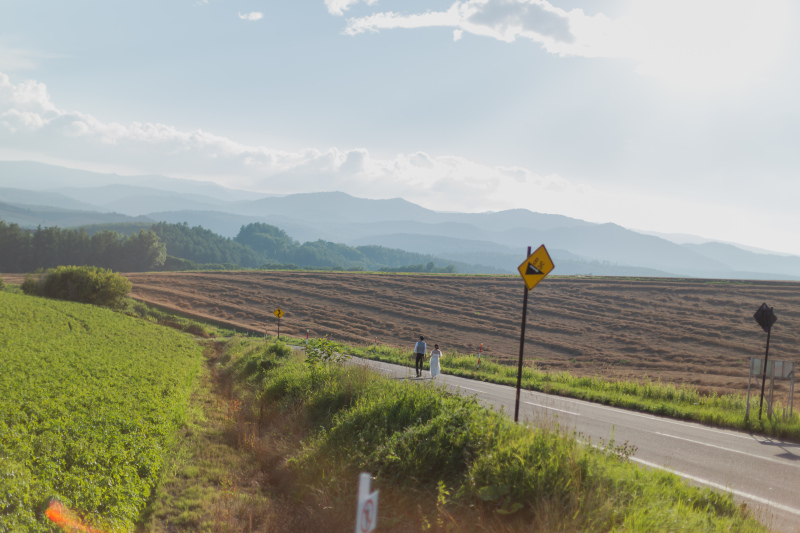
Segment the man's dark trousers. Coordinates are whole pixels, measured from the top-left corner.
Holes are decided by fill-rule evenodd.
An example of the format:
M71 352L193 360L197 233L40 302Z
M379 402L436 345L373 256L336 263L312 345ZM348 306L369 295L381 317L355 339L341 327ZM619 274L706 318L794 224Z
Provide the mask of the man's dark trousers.
M422 374L424 354L418 353L416 355L415 369L416 368L417 377L421 377Z

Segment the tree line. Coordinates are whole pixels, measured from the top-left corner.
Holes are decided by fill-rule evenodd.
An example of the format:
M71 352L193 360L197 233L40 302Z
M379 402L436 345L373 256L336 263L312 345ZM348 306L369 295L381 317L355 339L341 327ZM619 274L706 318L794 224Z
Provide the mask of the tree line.
M292 267L323 269L378 270L414 272L454 272L456 267L437 265L435 257L377 246L352 246L320 240L300 244L278 227L262 223L252 223L241 227L238 235L231 240L199 226L191 227L187 224L155 223L148 229L142 228L128 236L113 230L98 228L91 234L82 228L70 229L51 227L30 230L0 221L0 272L31 272L63 265L94 266L124 272L138 271Z
M163 265L166 258L166 246L152 230L144 230L126 237L113 231L100 231L91 236L82 229L64 229L56 227L38 228L34 230L23 229L16 224L7 224L0 219L0 271L20 273L52 268L62 265L93 266L119 271L147 271L155 269Z

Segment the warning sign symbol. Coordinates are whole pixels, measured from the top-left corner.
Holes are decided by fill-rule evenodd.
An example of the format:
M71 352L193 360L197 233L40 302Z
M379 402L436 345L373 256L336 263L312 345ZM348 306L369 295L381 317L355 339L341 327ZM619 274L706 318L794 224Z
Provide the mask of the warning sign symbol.
M553 270L554 266L553 262L543 244L538 249L527 258L518 268L519 271L528 289L532 289Z
M544 274L530 263L527 263L527 270L525 274L527 276L534 275L538 275L543 276Z

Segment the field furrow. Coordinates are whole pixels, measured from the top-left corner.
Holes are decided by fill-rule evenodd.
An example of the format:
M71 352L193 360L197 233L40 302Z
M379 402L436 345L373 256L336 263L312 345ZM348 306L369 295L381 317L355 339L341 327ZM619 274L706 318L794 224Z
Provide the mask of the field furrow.
M763 356L766 336L751 316L763 301L774 307L779 319L771 338L770 357L800 362L800 282L729 282L709 280L683 280L550 277L530 293L525 357L543 369L614 378L648 378L677 383L688 383L722 392L747 390L748 358ZM129 274L136 298L263 332L265 324L274 335L278 322L271 312L279 306L287 313L280 323L282 334L325 336L358 343L378 342L410 347L419 334L447 349L474 354L482 343L485 354L510 362L518 355L523 285L518 277L371 274L316 272L248 272L168 273Z

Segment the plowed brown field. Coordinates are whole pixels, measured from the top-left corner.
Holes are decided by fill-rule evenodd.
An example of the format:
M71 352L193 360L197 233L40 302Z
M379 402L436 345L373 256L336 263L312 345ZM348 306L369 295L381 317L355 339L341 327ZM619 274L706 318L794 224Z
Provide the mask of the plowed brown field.
M663 280L583 279L551 277L530 292L525 355L540 368L552 371L565 370L578 375L598 375L614 378L650 378L677 383L685 382L723 392L747 390L748 358L763 356L767 336L753 320L753 314L763 301L774 307L779 319L773 329L769 357L800 362L800 284L780 282L728 282L701 280ZM520 277L366 274L317 272L129 273L135 298L262 332L266 323L271 335L276 333L277 320L271 312L279 306L286 314L281 323L282 333L304 336L308 328L312 337L330 335L335 339L366 343L377 341L410 348L419 334L447 349L475 353L482 342L485 354L514 361L518 355L523 287Z
M614 378L650 378L679 384L684 382L721 392L746 391L749 357L763 357L767 337L752 317L763 301L774 307L778 318L770 342L770 358L800 362L800 283L548 277L530 293L525 354L540 369ZM524 286L519 276L411 275L313 272L126 273L133 284L133 297L147 302L261 332L267 324L271 336L276 333L277 319L271 314L278 306L286 312L281 322L281 333L304 337L308 328L312 337L331 335L334 339L362 343L377 342L411 348L419 334L447 349L474 354L481 342L487 355L512 361L518 356L522 301Z

